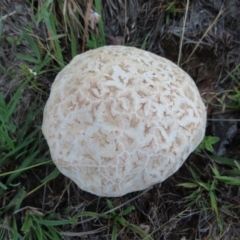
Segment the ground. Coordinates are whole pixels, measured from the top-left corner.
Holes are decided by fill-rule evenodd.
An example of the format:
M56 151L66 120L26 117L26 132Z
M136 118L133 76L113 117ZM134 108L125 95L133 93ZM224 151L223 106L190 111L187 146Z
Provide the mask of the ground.
M194 0L189 3L185 0L163 0L101 1L64 1L18 0L14 1L0 0L0 169L0 239L166 239L170 240L215 239L240 240L240 222L239 218L240 192L240 75L240 4L238 0ZM41 132L43 107L49 95L50 87L56 75L75 55L92 48L106 44L121 44L143 48L173 61L186 71L194 79L208 108L208 121L205 140L201 145L187 160L178 172L162 183L156 185L146 191L131 193L119 198L101 198L80 190L74 183L59 173L52 162L47 145ZM88 26L86 21L90 9L94 9L102 16L99 23Z

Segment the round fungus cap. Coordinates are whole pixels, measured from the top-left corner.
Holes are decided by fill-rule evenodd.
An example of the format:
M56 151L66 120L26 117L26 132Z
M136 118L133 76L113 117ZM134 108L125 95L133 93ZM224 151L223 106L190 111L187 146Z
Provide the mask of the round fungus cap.
M52 159L61 172L75 182L81 189L100 196L116 197L135 191L146 189L152 185L163 181L177 171L192 151L196 148L204 137L206 124L206 109L195 84L189 75L172 62L166 59L149 52L132 47L120 46L105 46L76 56L57 76L51 88L51 92L44 111L42 130L49 146Z

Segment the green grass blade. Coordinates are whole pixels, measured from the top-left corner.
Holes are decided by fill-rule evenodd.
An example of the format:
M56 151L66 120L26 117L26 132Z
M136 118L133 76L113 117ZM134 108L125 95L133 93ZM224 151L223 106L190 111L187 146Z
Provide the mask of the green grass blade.
M29 81L30 80L26 80L18 89L11 99L7 105L7 109L8 109L7 113L4 119L5 122L9 122L9 121L13 114L16 108L18 103L19 103L19 100L22 94L23 89L25 88Z
M215 167L210 166L212 170L212 172L213 172L215 176L220 176L220 174L217 168Z
M45 234L47 238L45 239L49 239L60 240L64 238L62 236L61 238L59 231L58 233L57 229L51 226L46 226L46 227L48 231L45 231L44 235Z
M114 207L112 203L109 199L105 200L107 201L108 208L111 210L112 209L114 209ZM117 212L113 211L110 213L115 216L117 214L115 213Z
M112 229L112 231L111 240L117 240L117 227L115 224Z
M60 173L61 172L57 169L59 168L55 168L53 172L45 178L42 180L41 181L42 183L46 183L56 178Z
M32 220L30 214L26 214L25 219L24 217L24 221L21 227L21 230L23 233L30 232L32 225Z
M1 182L0 183L0 188L4 189L2 190L7 190L7 186Z
M55 25L56 19L52 13L48 12L47 8L46 10L45 8L44 20L47 27L50 32L51 36L56 36L57 34L56 27ZM58 39L53 40L55 48L55 54L54 54L60 65L60 67L66 66L65 65L62 53L63 51L60 44Z
M34 214L31 214L32 219L33 221L34 229L34 233L38 238L39 240L43 240L44 238L42 228L39 222L39 221L41 218Z
M193 170L192 168L189 168L191 174L194 180L197 181L198 179L197 175L196 174Z
M240 175L240 170L239 169L235 169L233 170L227 170L223 172L224 175L233 176L239 177Z
M128 225L128 221L127 221L122 217L116 216L115 218L116 222L120 223L120 225L123 225L121 226L126 227Z
M41 74L41 70L47 66L52 60L52 58L48 55L46 55L44 59L37 65L34 67L33 68L33 69L36 73Z
M41 53L39 49L38 43L36 42L32 36L30 36L30 31L29 33L26 29L26 31L24 31L23 36L27 41L31 47L31 48L35 54L35 55L37 58L38 62L41 62Z
M99 21L98 25L100 38L98 40L98 47L103 46L107 45L106 44L106 42L104 30L104 24L102 18L103 17L101 17ZM101 0L95 0L95 6L97 13L101 16L102 16L102 8Z
M7 106L4 99L3 93L0 92L0 112L2 117L2 114L5 114L7 110Z
M144 41L141 46L141 49L145 50L146 48L147 42L149 38L150 34L151 36L152 31L150 31L145 38Z
M134 210L135 210L135 207L133 206L132 206L128 207L128 208L124 210L119 213L119 216L123 216L127 215Z
M139 227L135 225L131 224L130 223L127 227L134 232L140 235L142 239L147 240L153 240L153 238L146 232Z
M190 182L186 182L186 183L177 184L177 186L181 186L187 188L194 188L198 187L198 184Z
M18 233L18 229L17 222L15 216L13 216L12 221L13 234L12 235L12 240L17 240L22 238L20 234Z
M18 53L16 54L17 58L19 58L21 60L30 62L31 63L40 64L38 63L42 62L37 59L29 55L27 55Z
M9 136L6 129L4 130L0 125L0 136L4 139L7 144L9 149L14 150L15 148L14 142L12 140Z
M1 177L5 176L10 175L16 172L20 172L24 171L40 166L45 164L49 164L53 162L51 161L53 160L45 161L47 159L44 159L44 161L40 163L32 165L28 167L20 169L17 169L13 171L5 172L0 174L0 178Z
M1 160L1 164L4 164L7 160L8 159L11 157L12 157L19 152L21 151L19 150L23 150L23 148L27 146L36 139L33 138L30 138L26 140L22 143L17 146L16 147L13 151L11 151L3 156ZM24 152L21 152L21 154L24 154Z
M97 213L95 212L90 212L86 211L81 213L76 214L73 218L87 217L96 218L102 218L100 217L107 219L111 218L109 215Z
M9 202L8 204L0 208L0 216L4 213L8 211L11 208L15 206L18 202L18 201L22 201L20 200L25 196L26 192L22 187L13 197ZM2 194L0 190L0 192L0 197Z
M226 158L227 157L222 157L215 155L211 155L210 158L215 161L219 163L224 164L231 166L234 166L235 168L236 165L234 161L235 161L234 159Z
M197 181L198 184L205 189L205 190L210 191L210 185L209 184Z
M35 161L36 157L39 153L39 151L36 151L35 153L25 159L24 160L22 163L18 168L18 170L24 169L25 168L29 166ZM18 171L10 175L6 182L7 186L10 183L20 175L21 173L22 172Z
M75 224L77 223L77 219L73 218L69 220L53 220L39 219L38 221L41 225L50 226L59 226L69 224Z
M216 214L218 217L218 213L217 200L215 194L211 191L210 190L209 195L212 209Z
M240 184L240 179L238 178L231 177L225 176L220 176L218 177L214 177L217 179L222 182L226 184L239 186Z
M228 71L227 72L228 74L235 83L240 87L240 83L238 79L237 79L235 75ZM238 67L238 69L239 69L239 68Z

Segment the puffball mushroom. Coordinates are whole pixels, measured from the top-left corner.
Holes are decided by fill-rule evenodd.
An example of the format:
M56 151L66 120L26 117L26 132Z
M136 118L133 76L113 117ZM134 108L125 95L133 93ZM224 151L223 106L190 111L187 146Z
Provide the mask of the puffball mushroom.
M76 56L57 76L51 88L51 93L44 110L42 130L49 146L52 159L60 171L78 185L81 189L100 196L116 197L135 191L146 189L152 185L163 181L179 169L188 156L199 144L204 137L206 124L206 109L195 84L189 75L172 62L166 59L149 52L132 47L120 46L105 46Z

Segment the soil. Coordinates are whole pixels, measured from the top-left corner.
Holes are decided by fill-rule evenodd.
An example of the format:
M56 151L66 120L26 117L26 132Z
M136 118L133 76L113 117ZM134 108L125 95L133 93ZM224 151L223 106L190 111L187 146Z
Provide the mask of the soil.
M223 112L222 108L216 105L220 103L214 96L224 90L231 90L235 84L226 71L235 74L240 82L240 77L237 73L236 68L240 63L240 2L236 0L192 0L190 4L185 29L180 66L195 80L204 99L209 102L208 107L208 125L206 134L219 136L220 140L215 147L215 153L221 156L227 157L240 161L240 109ZM178 183L187 182L191 179L189 166L195 171L202 181L207 182L213 177L209 165L214 163L207 156L193 153L179 171L163 183L155 185L148 191L132 193L122 197L111 199L115 207L125 204L117 210L121 211L132 205L136 209L125 217L131 223L141 227L146 231L152 234L153 239L183 240L204 239L239 239L240 233L239 211L240 199L240 187L234 186L220 185L217 193L218 203L220 207L231 203L236 209L221 209L220 217L223 221L223 232L220 237L215 238L220 233L214 212L208 211L204 212L201 206L197 205L186 207L185 197L191 194L191 190L176 186ZM107 0L102 2L103 11L102 15L106 35L110 36L110 40L115 37L123 37L125 45L140 47L149 33L146 50L165 57L176 63L178 59L181 33L185 14L186 1L154 0L111 1ZM13 1L1 0L0 11L2 16L14 13L3 20L3 25L0 49L0 63L8 72L0 70L0 89L7 102L25 78L19 67L23 63L16 57L16 53L32 54L31 48L26 41L21 41L18 45L8 39L18 39L22 31L34 18L34 11L27 2L23 0ZM22 206L35 207L46 213L52 210L62 219L69 218L78 212L85 211L91 211L101 213L108 211L105 198L100 198L78 189L76 185L60 175L44 187L32 194L23 201ZM106 229L96 234L92 233L84 237L72 237L67 239L111 239L109 228L113 223L103 219L87 221L77 225L60 229L64 232L83 232L92 231L106 225ZM55 167L51 165L42 167L26 172L31 182L27 182L24 176L19 180L28 192L40 184L40 179L44 179ZM21 125L24 121L24 116L34 97L36 92L29 88L25 92L17 109L14 121ZM48 92L55 76L51 73L40 75L37 80L44 90ZM44 24L33 24L33 32L46 43L47 33ZM119 239L140 239L130 231L129 231L119 228ZM18 77L18 81L12 78L8 71L14 71ZM167 10L167 6L175 1L174 11ZM39 102L39 106L46 101L47 96L42 96ZM23 212L18 214L20 226L24 216ZM219 169L225 170L229 167L218 164ZM72 210L67 213L63 210L72 205ZM83 1L82 8L85 12L87 1ZM36 124L41 125L41 117L36 120ZM228 119L238 119L238 121L225 121ZM38 7L38 1L33 1L36 7ZM47 151L46 142L43 149ZM12 170L6 167L6 171ZM223 11L219 18L218 14ZM108 40L108 45L112 42ZM192 53L196 47L196 51Z

